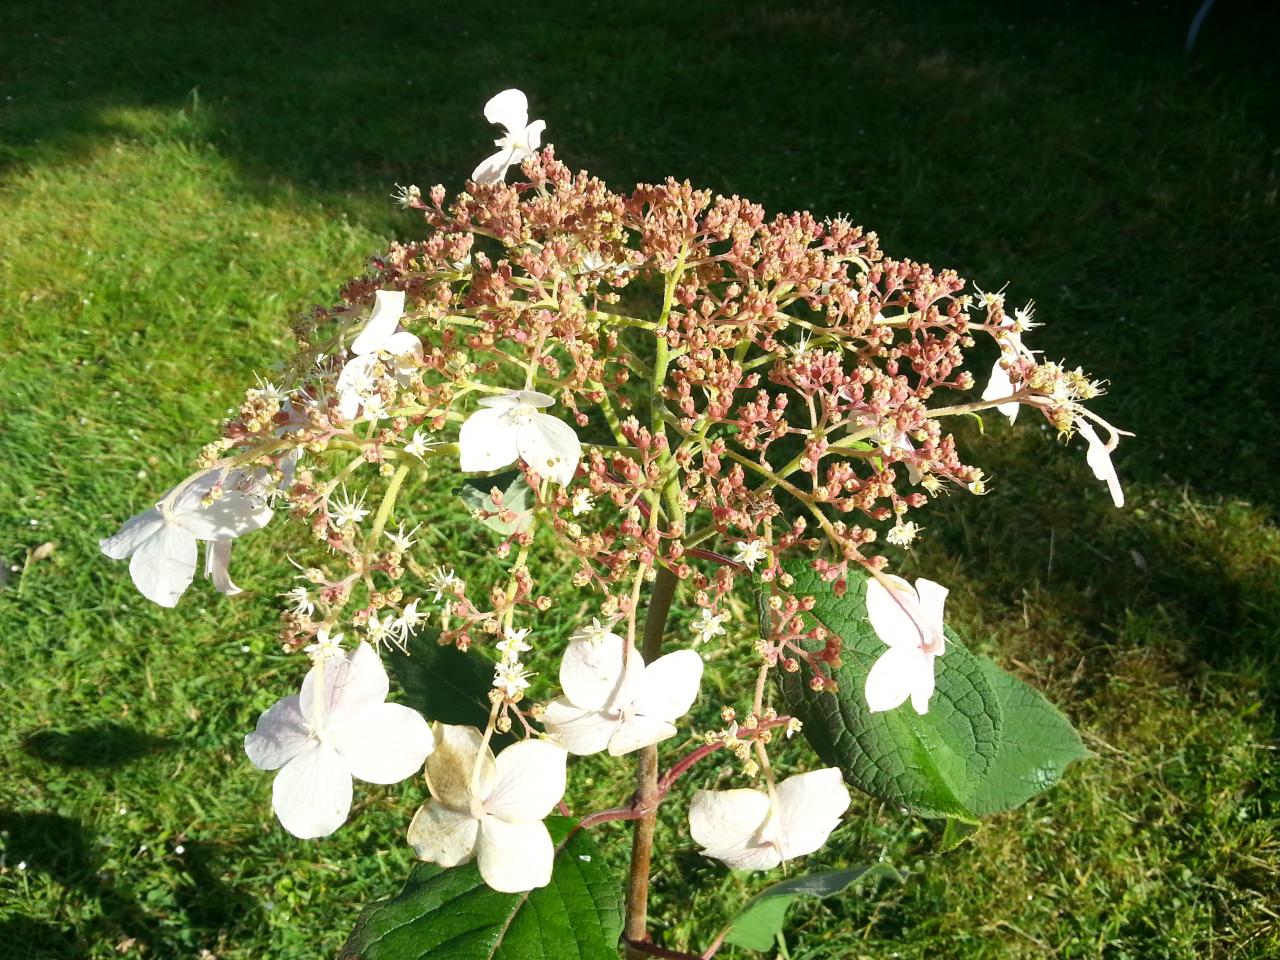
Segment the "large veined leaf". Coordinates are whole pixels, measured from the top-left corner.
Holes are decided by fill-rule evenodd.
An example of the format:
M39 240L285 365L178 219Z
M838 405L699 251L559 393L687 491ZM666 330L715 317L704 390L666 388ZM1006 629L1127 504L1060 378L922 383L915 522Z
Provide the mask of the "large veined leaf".
M361 914L340 956L340 960L616 960L623 919L620 879L610 873L586 831L571 832L575 821L557 816L546 821L557 848L551 884L526 893L502 893L485 886L475 863L447 869L429 864L417 864L399 896L370 904Z
M1016 807L1055 784L1062 776L1068 763L1091 756L1065 716L1039 692L986 658L979 658L993 687L998 693L1004 714L1003 738L996 762L986 777L966 799L970 810L979 816L992 814Z
M483 655L477 652L463 652L452 646L440 646L437 631L423 628L416 632L409 640L404 651L390 644L386 656L392 673L404 692L403 702L417 710L430 720L449 724L470 725L483 729L487 724L491 707L488 695L493 680L493 666ZM495 733L492 742L496 749L511 741L514 737Z
M865 580L851 578L846 594L840 597L801 560L787 565L795 581L792 593L816 598L812 616L827 629L843 638L842 665L832 673L839 691L815 693L809 689L810 671L779 675L783 694L791 712L803 721L805 735L823 760L840 767L847 781L867 793L926 816L973 817L963 799L971 784L984 778L998 754L1003 716L997 695L979 661L964 647L953 642L936 662L936 689L927 714L918 716L909 706L879 713L869 712L864 699L865 676L885 648L866 618Z
M935 661L936 688L927 713L919 716L909 704L877 714L867 708L864 691L867 672L885 649L866 616L865 579L851 578L847 592L840 597L800 559L786 564L795 581L792 592L815 597L812 617L844 640L842 663L832 674L840 689L816 694L809 687L810 671L781 675L780 684L788 708L804 722L804 733L823 761L839 766L848 782L871 795L921 815L967 821L1016 806L1056 782L1070 761L1088 755L1068 721L1040 694L983 657L972 654L949 628L946 653Z
M880 863L836 870L823 871L784 880L765 889L751 898L733 920L724 942L763 952L774 948L777 935L784 929L786 913L795 900L801 897L825 898L839 893L861 880L886 878L901 882L902 876L888 864Z

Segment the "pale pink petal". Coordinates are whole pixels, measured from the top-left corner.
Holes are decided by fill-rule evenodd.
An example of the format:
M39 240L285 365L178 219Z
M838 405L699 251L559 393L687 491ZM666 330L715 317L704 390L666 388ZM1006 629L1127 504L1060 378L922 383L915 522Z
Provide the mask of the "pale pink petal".
M895 708L905 702L919 683L923 670L927 669L931 677L934 658L915 648L903 647L889 647L877 660L867 675L864 694L869 708L872 712L880 712Z
M229 540L209 541L205 549L205 574L212 579L216 590L225 595L235 595L243 592L229 577L229 565L232 549L233 541Z
M295 695L279 700L260 715L254 732L246 735L244 743L246 755L257 768L265 770L275 770L287 763L306 749L311 733L299 709L299 697Z
M163 516L159 509L153 507L126 520L115 534L99 541L101 552L113 560L120 560L128 558L146 541L158 533L164 522Z
M933 646L926 647L927 651L935 655L941 655L944 651L945 638L944 634L945 602L949 589L935 582L924 578L918 578L915 583L923 627L928 631Z
M1088 443L1086 459L1096 478L1106 482L1115 506L1120 509L1124 504L1124 497L1117 474L1111 459L1110 450L1087 421L1080 419L1075 422L1079 433L1085 437Z
M490 815L481 820L477 847L479 871L486 884L497 891L509 893L521 892L548 885L551 879L554 857L554 847L546 827L541 821L514 824Z
M671 723L662 719L636 715L632 715L621 722L608 742L608 750L611 756L621 756L641 748L670 738L676 735L678 729Z
M987 385L982 394L982 400L989 401L1011 396L1016 390L1006 370L998 360L993 367L991 375ZM1015 421L1022 405L1014 400L1013 402L998 404L996 408L998 412L1008 417L1011 423Z
M423 354L423 347L420 339L415 335L406 331L400 331L389 337L381 348L393 357L402 358L412 357L420 361ZM396 367L397 373L403 368L403 364L397 363Z
M450 807L464 810L469 809L473 797L486 797L496 774L496 767L492 751L483 744L483 736L476 727L436 723L433 727L436 747L426 760L426 773L432 795Z
M782 859L788 859L809 854L819 849L826 841L850 803L850 795L837 768L825 768L789 777L776 786L776 797L778 806L777 829L775 837Z
M185 498L172 511L172 521L198 540L223 540L238 537L262 528L272 519L273 512L263 499L233 490L225 490L220 498L208 504L186 509Z
M935 689L936 679L933 667L934 656L927 656L928 668L922 668L917 671L915 683L911 692L911 698L912 706L919 715L927 715L929 702Z
M497 755L495 776L492 787L483 800L485 811L495 817L514 822L540 820L549 814L563 795L565 790L567 754L564 748L543 740L527 739L507 747Z
M315 745L290 760L279 772L273 786L273 808L284 829L302 839L322 837L332 833L345 822L349 812L352 798L352 780L344 762L335 751L322 745Z
M496 470L513 463L519 455L517 444L518 427L512 421L508 411L499 409L481 409L472 414L462 425L459 436L459 466L463 472L480 472Z
M577 707L564 698L560 698L547 705L543 719L546 730L557 738L571 754L583 756L597 753L606 749L612 736L618 727L619 721L597 710Z
M323 661L313 666L304 679L300 697L300 706L309 723L316 729L328 729L344 722L354 713L385 700L389 691L389 679L379 656L368 643L362 642L345 657Z
M704 855L718 859L736 869L768 869L778 864L781 858L775 847L762 841L758 835L770 813L769 797L757 790L736 789L724 791L699 790L695 792L689 809L689 824L692 837L701 847Z
M892 592L877 578L868 579L866 590L866 603L868 618L877 635L886 645L919 648L928 638L918 620L921 616L918 599L914 589L901 578L890 575L885 577L893 586Z
M563 486L569 484L574 475L581 456L581 444L575 432L569 425L554 417L546 414L532 413L518 428L516 435L517 450L522 459L541 476L546 477Z
M685 649L662 656L646 666L632 696L632 708L636 714L669 722L674 721L688 712L698 695L704 662L696 651Z
M511 88L500 92L488 100L484 107L484 116L490 123L502 126L511 134L522 131L528 123L528 103L526 95L518 89Z
M546 124L544 120L535 120L526 127L524 133L524 145L531 151L536 151L539 147L542 135L546 128Z
M597 640L571 640L562 658L559 673L560 683L567 699L575 706L587 709L598 710L614 699L622 682L625 641L620 635L610 633ZM634 647L627 652L628 668L638 677L644 663Z
M380 290L375 292L375 305L367 322L362 331L351 344L350 349L355 355L372 354L381 349L386 349L391 352L387 346L387 342L395 332L403 313L405 298L404 291Z
M480 406L501 409L512 409L518 406L524 406L541 409L553 406L555 402L554 398L541 392L528 390L521 390L483 397L478 402Z
M194 579L197 559L197 541L188 533L169 523L164 523L154 535L139 544L131 556L130 573L134 583L143 596L162 606L173 607Z
M344 714L339 723L332 723L326 732L327 741L345 760L353 776L363 781L384 784L397 783L420 771L426 758L433 749L434 739L427 721L416 711L404 705L392 703L378 703L349 714Z
M468 812L454 810L434 800L430 800L417 811L408 829L408 840L418 858L447 868L468 862L475 857L479 831L479 821Z
M504 147L481 162L472 173L471 178L477 185L488 185L500 182L504 179L507 170L512 164L516 151L508 147Z

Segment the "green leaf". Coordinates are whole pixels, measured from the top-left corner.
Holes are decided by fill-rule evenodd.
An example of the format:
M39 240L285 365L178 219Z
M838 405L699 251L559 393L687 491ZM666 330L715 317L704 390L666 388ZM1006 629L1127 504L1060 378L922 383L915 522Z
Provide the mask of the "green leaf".
M843 640L842 665L831 672L839 691L816 693L809 688L811 674L806 665L796 674L780 673L780 686L789 710L803 721L805 735L823 761L840 767L847 781L866 793L924 816L974 819L964 799L972 785L985 777L999 751L1003 719L999 699L981 662L949 633L947 652L935 662L936 689L927 714L919 715L908 707L874 714L866 708L864 689L867 673L886 648L866 619L865 579L850 578L847 592L839 598L802 558L784 564L795 580L792 593L816 598L812 617Z
M851 578L847 592L839 597L800 559L785 564L796 581L792 593L814 596L813 618L844 640L842 666L831 672L839 691L815 693L809 688L810 670L805 666L795 674L781 674L780 685L789 710L804 722L804 734L824 761L840 767L847 782L875 797L921 815L974 823L978 818L1015 807L1057 782L1069 762L1089 756L1067 719L1040 694L984 657L971 653L951 630L947 628L947 650L935 663L936 689L927 714L921 716L908 706L873 714L867 709L863 693L867 673L885 648L866 618L865 579ZM956 823L949 833L954 840L962 835Z
M399 896L371 904L363 910L341 953L340 960L617 960L623 915L619 880L608 871L594 842L582 831L571 832L574 821L556 816L545 821L557 846L552 879L548 886L515 895L492 890L482 880L475 862L448 870L432 864L417 864Z
M824 898L841 892L851 885L864 879L887 878L901 883L903 877L888 864L879 863L838 870L823 871L789 879L768 887L750 899L732 921L725 942L749 949L763 951L773 949L778 934L783 930L787 911L796 899L803 896Z
M422 713L427 719L451 724L472 725L483 729L487 724L491 706L488 696L493 676L493 667L481 653L463 653L454 646L440 646L437 631L421 628L407 643L407 649L403 651L392 645L388 648L387 657L392 672L404 692L403 702Z
M458 492L469 513L486 526L507 537L527 530L532 522L532 492L520 471L509 471L498 475L468 480ZM494 504L490 494L495 488L502 491L500 506ZM499 514L501 510L509 510L517 516L511 521L502 520Z
M978 785L966 802L974 814L984 816L1014 808L1057 783L1069 763L1091 756L1067 718L1039 692L986 658L979 658L991 684L999 695L1005 720L1000 753L985 779Z

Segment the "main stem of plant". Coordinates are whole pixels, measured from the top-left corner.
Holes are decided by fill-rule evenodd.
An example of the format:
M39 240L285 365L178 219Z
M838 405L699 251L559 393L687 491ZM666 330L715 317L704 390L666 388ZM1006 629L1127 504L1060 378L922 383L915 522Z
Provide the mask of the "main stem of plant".
M656 806L658 787L658 758L656 744L643 748L638 757L636 788L633 804L642 815L634 821L633 841L626 904L624 941L644 941L648 939L646 923L651 859L656 818ZM662 640L677 583L676 574L660 566L653 586L645 621L641 653L647 664L660 656ZM628 945L626 953L627 960L641 960L647 956L644 952Z

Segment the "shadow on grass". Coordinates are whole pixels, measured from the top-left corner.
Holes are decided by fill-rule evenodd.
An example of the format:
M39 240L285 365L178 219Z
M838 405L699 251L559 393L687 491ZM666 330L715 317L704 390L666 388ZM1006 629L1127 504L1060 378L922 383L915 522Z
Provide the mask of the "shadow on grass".
M153 736L116 723L107 723L68 732L45 730L30 734L23 741L23 748L31 755L45 762L67 767L93 768L118 766L171 748L175 745L166 738Z
M232 929L259 924L261 915L252 897L231 888L221 881L214 865L220 849L211 843L187 842L179 861L183 879L176 896L187 920L179 928L145 911L124 882L111 875L93 849L93 839L78 821L58 814L0 811L0 828L7 863L25 862L29 874L44 874L63 887L98 903L100 919L77 930L20 917L9 917L0 922L0 943L5 951L24 950L3 955L27 958L68 958L85 956L86 947L131 942L150 956L193 956L195 952L175 939L215 942Z

